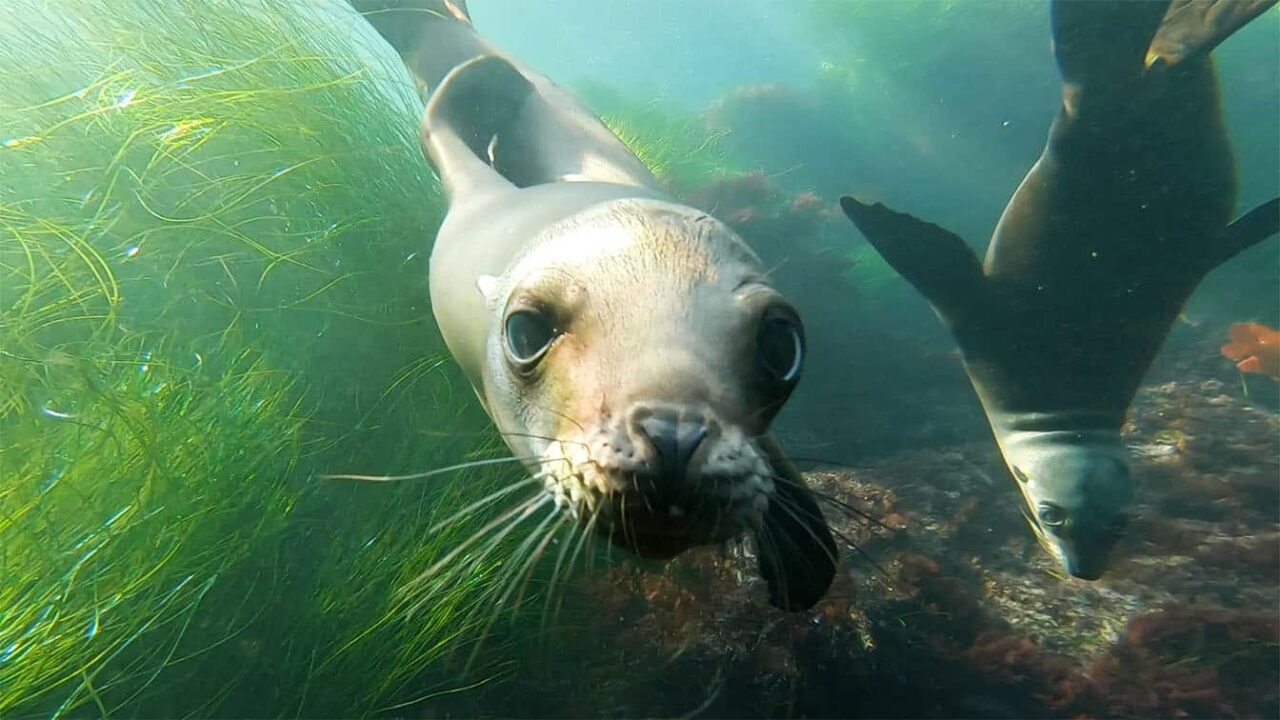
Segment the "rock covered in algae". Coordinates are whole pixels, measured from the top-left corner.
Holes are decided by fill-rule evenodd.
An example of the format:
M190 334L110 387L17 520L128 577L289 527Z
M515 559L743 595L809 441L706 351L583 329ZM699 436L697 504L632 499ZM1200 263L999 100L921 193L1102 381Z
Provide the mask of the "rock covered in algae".
M1143 485L1133 524L1107 576L1094 584L1064 579L1027 529L1018 496L991 443L968 443L887 456L853 468L808 472L812 487L857 511L826 508L846 547L847 561L829 595L809 612L786 616L768 607L752 562L743 552L697 552L665 568L624 560L605 576L581 579L576 649L556 647L554 670L528 665L517 708L496 699L464 706L463 714L582 717L696 713L701 717L1208 717L1272 717L1280 710L1280 620L1277 615L1280 419L1225 392L1219 381L1190 379L1156 383L1141 390L1126 432ZM580 652L581 665L569 669L565 657Z

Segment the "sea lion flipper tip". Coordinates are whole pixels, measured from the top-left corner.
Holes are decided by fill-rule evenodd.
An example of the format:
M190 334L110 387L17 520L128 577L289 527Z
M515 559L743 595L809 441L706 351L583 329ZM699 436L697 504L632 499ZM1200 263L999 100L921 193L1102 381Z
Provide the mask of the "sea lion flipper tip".
M1227 38L1264 12L1277 4L1277 0L1233 0L1229 2L1206 3L1195 0L1174 0L1150 44L1148 61L1158 58L1171 65L1175 64L1191 56L1209 53Z
M770 500L763 528L756 534L758 560L761 574L768 586L770 603L777 608L790 612L804 611L816 604L827 592L834 578L838 556L835 541L818 505L798 474L787 472L787 479L775 483L775 497Z
M1221 242L1213 246L1209 270L1214 268L1252 246L1280 232L1280 197L1276 197L1258 206L1241 216L1228 226Z
M963 239L948 230L905 213L899 213L879 203L868 205L850 196L843 196L840 201L842 209L867 240L890 266L919 291L941 312L948 314L983 297L986 286L981 264L975 253Z

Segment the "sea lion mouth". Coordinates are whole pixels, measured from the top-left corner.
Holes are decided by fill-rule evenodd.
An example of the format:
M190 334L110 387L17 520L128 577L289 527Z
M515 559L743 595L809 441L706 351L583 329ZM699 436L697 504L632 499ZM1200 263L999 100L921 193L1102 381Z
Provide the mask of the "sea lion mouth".
M761 526L770 490L762 478L752 477L732 480L735 485L753 486L755 490L737 496L721 493L690 494L676 498L654 498L643 492L630 491L600 496L600 519L594 527L612 542L642 557L657 559L668 559L694 546L720 544Z
M698 471L689 474L683 482L673 485L652 467L605 461L585 455L588 446L553 443L548 453L558 461L546 464L563 470L549 472L543 484L557 506L616 545L644 558L668 559L694 546L720 544L760 527L773 490L772 472L763 456L748 443L751 453L740 448L730 451L739 465L746 459L748 467L736 468L737 472L717 472L707 469L720 456L711 452ZM566 447L580 448L578 453L562 453Z

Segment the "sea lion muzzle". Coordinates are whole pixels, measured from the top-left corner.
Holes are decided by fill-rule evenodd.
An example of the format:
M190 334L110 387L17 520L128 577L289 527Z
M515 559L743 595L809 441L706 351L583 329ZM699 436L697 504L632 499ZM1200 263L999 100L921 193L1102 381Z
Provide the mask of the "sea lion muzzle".
M597 527L614 542L643 557L666 559L694 545L722 542L759 523L770 484L763 478L768 469L755 455L740 432L723 433L723 424L708 410L689 405L640 402L629 408L611 434L609 445L615 452L598 452L592 468L600 471L609 481L592 483L602 512Z
M710 428L714 423L702 412L674 407L641 405L633 409L628 421L634 443L649 445L656 465L654 474L660 490L677 487L684 482L689 474L691 461L710 433Z

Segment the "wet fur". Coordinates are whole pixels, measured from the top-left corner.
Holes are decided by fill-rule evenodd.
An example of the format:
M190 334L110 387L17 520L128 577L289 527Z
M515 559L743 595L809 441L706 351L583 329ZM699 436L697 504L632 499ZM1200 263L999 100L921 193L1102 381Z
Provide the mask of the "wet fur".
M576 97L492 46L471 27L463 2L376 2L382 12L370 18L429 94L422 125L423 147L443 183L450 204L429 261L432 307L445 342L510 447L545 484L546 497L620 544L653 556L671 556L694 544L718 542L745 531L753 534L773 604L789 610L807 609L825 593L834 575L837 555L830 531L800 478L767 433L769 422L787 396L764 392L750 365L760 300L782 301L768 286L758 259L727 227L704 214L669 202L648 170ZM637 524L637 484L654 463L625 420L637 404L657 402L694 409L710 416L715 431L699 450L688 507L678 498ZM504 359L502 326L513 302L552 307L565 331L538 365L537 378L517 377ZM621 531L651 526L655 531L640 539ZM670 515L672 506L685 513L684 521Z

